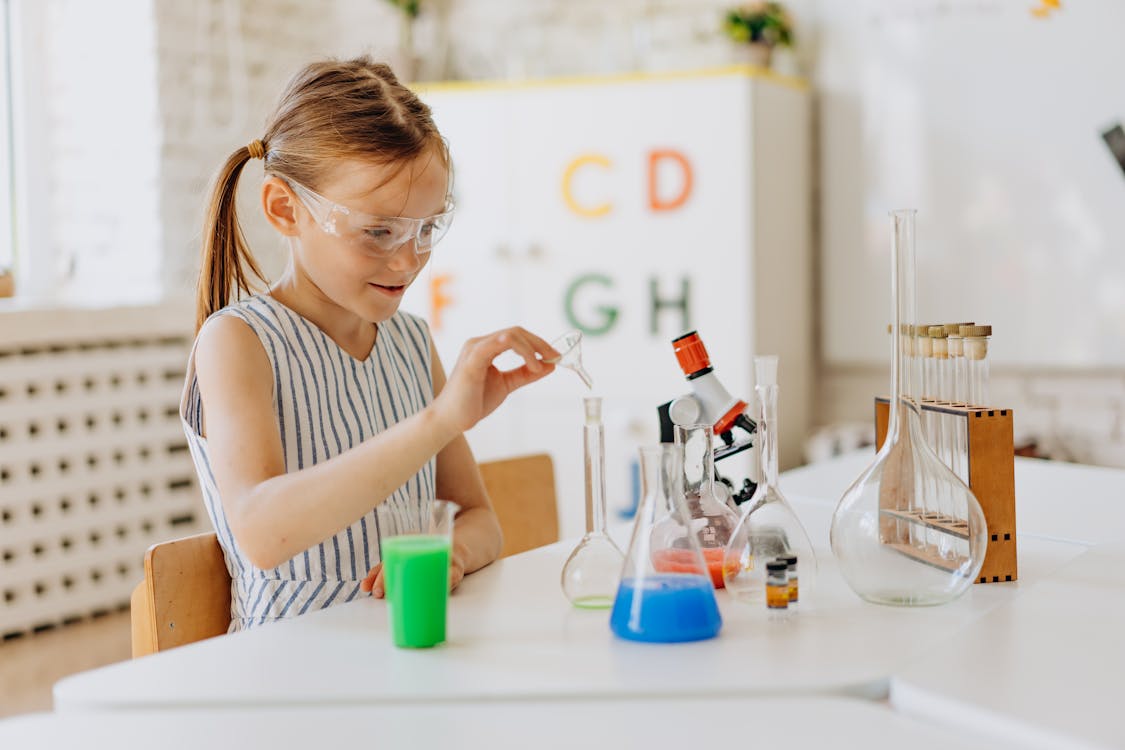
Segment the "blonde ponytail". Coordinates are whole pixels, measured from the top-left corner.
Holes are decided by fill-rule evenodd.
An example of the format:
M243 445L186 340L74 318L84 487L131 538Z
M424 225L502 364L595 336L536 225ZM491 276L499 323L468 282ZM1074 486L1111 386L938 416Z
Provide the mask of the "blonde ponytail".
M240 297L251 292L251 279L247 274L247 270L259 281L264 283L265 279L247 244L238 221L236 208L237 186L242 169L253 156L249 147L241 147L229 157L214 178L204 222L201 266L197 290L196 333L209 316L229 304L233 293Z

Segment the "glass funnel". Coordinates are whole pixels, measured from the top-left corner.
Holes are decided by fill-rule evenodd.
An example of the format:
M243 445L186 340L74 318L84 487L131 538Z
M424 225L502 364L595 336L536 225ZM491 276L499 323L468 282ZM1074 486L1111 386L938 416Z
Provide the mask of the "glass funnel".
M739 517L726 502L728 495L725 491L716 491L712 439L712 425L698 424L685 426L675 426L674 430L679 476L676 483L677 491L682 492L690 526L675 528L694 537L701 550L714 587L724 588L723 572L724 550L738 523ZM692 565L693 561L685 556L686 545L671 545L653 560L659 570L675 571L685 564Z
M778 484L778 399L779 391L776 379L778 359L775 355L755 357L756 387L760 404L758 427L760 450L761 478L754 494L747 503L737 527L725 550L723 573L726 587L736 599L747 601L760 600L764 597L767 573L766 564L770 559L796 554L798 577L804 599L816 584L818 565L808 534L780 490Z
M593 382L592 378L583 366L581 349L582 333L578 330L572 330L553 340L550 346L560 353L558 357L544 358L544 362L567 368L576 373L589 390L593 388Z
M871 464L844 494L833 513L830 542L845 581L864 599L879 604L914 606L936 605L954 600L970 588L985 559L987 533L985 519L975 495L938 458L927 443L922 430L918 402L908 394L918 394L914 387L904 389L907 336L894 336L889 417L886 438ZM893 211L892 298L895 331L903 331L914 322L914 210Z
M565 563L561 576L562 591L574 606L586 609L607 609L613 604L624 556L606 532L606 510L604 461L604 428L601 418L601 398L587 396L584 400L585 414L584 436L586 508L586 533Z
M659 444L641 448L642 495L610 620L611 630L619 637L631 640L654 642L677 642L701 640L717 636L722 624L713 587L697 537L692 531L692 521L686 509L680 483L679 453L673 445ZM658 562L667 559L669 551L676 553L677 565L673 571Z

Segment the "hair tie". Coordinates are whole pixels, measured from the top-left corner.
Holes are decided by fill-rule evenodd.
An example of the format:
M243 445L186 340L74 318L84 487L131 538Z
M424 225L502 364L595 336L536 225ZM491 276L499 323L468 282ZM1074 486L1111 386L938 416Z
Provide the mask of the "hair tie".
M254 159L260 159L264 158L265 150L263 143L260 139L255 139L249 143L247 147L250 157Z

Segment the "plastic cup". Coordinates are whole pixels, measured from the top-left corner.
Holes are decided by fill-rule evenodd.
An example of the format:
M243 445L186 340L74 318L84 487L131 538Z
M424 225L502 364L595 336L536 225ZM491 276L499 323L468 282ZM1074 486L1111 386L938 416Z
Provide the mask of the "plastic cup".
M382 539L383 568L392 638L395 646L403 648L427 648L445 642L453 520L460 506L449 501L435 500L428 519L424 519L420 532L395 535Z

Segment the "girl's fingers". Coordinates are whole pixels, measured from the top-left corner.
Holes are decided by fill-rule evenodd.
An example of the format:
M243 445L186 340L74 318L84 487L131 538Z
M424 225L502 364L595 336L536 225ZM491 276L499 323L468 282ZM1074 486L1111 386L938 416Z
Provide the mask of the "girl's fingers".
M555 358L560 354L540 338L519 327L512 327L478 339L472 339L465 345L469 348L468 357L476 366L486 366L502 353L511 350L524 359L528 367L534 371L548 363L543 363L541 358Z
M377 597L383 597L382 562L371 569L361 583L361 591L370 592Z

